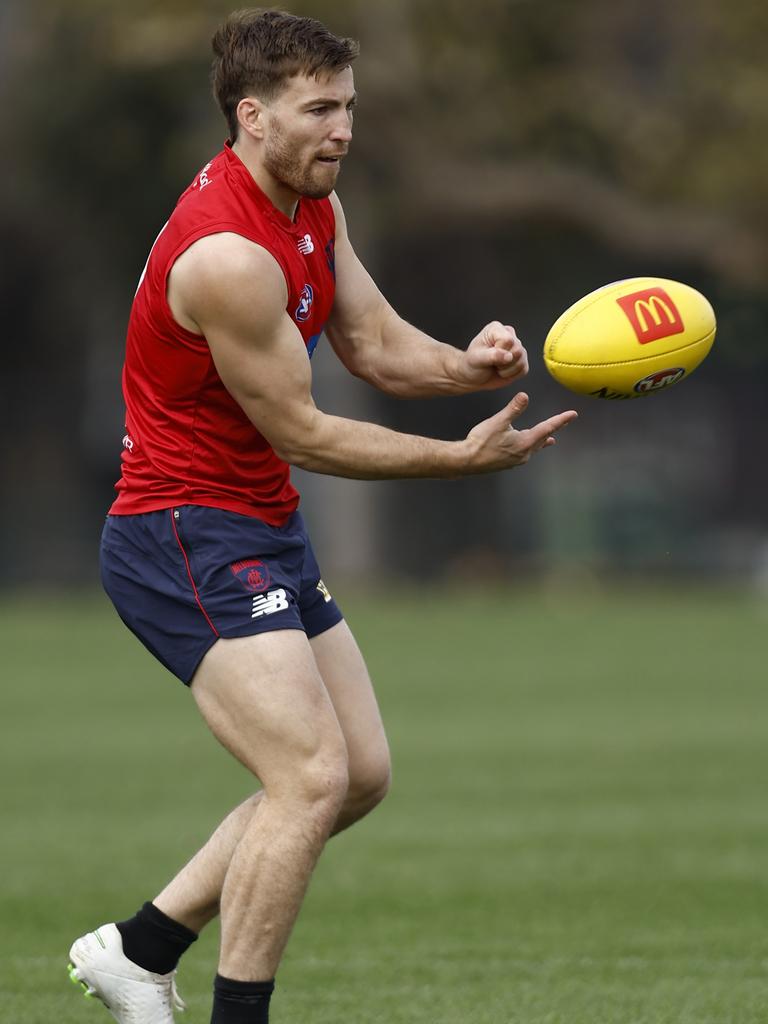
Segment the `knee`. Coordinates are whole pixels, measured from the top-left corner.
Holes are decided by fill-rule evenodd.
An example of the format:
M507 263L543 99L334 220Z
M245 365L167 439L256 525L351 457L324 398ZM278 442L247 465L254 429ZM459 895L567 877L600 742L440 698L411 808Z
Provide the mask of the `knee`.
M301 806L305 814L319 819L331 821L337 816L347 797L349 789L349 768L345 749L334 751L326 751L301 766L292 779L291 791L293 796Z
M386 796L391 784L391 764L388 752L384 751L376 757L367 760L350 771L349 784L344 807L345 815L352 821L357 820L372 811Z

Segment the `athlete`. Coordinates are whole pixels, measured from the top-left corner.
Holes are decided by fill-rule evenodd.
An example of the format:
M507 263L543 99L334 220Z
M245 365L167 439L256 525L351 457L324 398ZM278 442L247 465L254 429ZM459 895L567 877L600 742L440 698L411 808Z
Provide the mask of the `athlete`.
M527 373L527 353L511 327L492 321L461 351L428 337L403 321L382 296L354 253L334 186L352 138L355 42L335 37L318 21L271 10L250 10L232 15L214 36L213 89L229 125L230 140L183 194L150 253L130 315L123 383L127 412L121 475L102 541L102 580L121 617L156 657L189 686L202 716L218 740L260 781L261 790L230 813L203 847L163 890L129 919L99 926L72 945L70 973L124 1024L173 1024L176 964L203 927L218 915L221 922L220 958L214 984L212 1024L266 1024L276 971L318 856L329 837L361 818L383 798L390 780L388 748L374 693L359 649L323 581L299 512L288 466L353 478L456 477L514 468L554 442L554 434L577 416L566 411L523 431L511 426L528 404L522 392L459 441L435 440L325 414L312 401L310 355L323 331L347 370L388 393L406 397L470 392L507 386Z

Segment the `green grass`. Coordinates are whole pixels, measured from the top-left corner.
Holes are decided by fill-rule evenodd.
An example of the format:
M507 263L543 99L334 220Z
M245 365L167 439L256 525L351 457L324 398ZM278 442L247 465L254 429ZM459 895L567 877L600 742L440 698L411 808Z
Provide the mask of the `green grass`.
M394 754L394 792L372 817L328 846L279 975L273 1018L276 1024L760 1024L766 1019L768 960L768 690L765 665L768 605L754 597L712 592L496 593L484 597L451 590L395 593L377 598L348 596L344 603L376 680ZM249 793L250 781L205 732L185 691L146 655L99 596L7 599L0 604L2 666L2 898L0 904L0 1020L30 1024L109 1021L106 1010L83 1000L65 978L66 951L73 937L103 920L132 913L204 839L228 807ZM190 952L181 968L180 987L191 1006L187 1024L207 1024L217 936L214 928Z

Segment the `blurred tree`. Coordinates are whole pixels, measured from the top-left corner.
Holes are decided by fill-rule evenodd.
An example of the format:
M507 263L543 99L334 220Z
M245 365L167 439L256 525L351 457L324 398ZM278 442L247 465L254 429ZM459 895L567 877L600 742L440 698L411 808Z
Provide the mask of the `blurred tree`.
M705 259L716 272L747 283L762 283L768 266L768 79L764 53L768 7L757 0L636 2L537 0L362 0L337 3L307 0L300 9L362 38L364 58L358 67L362 105L356 149L382 176L380 199L402 221L443 219L444 214L501 217L545 209L641 250L668 248ZM160 146L160 172L189 150L183 143L207 98L204 84L211 28L230 5L212 1L193 10L176 0L125 5L84 0L43 0L32 6L9 0L16 13L7 31L5 85L13 101L4 118L9 129L28 140L20 164L50 190L52 181L123 228L133 209L113 200L122 175L135 174L137 153ZM143 171L141 185L119 190L127 203L149 196L165 182L147 182ZM64 165L86 158L87 175L66 173ZM216 115L210 104L203 122L209 131Z
M719 274L745 284L762 286L768 267L768 77L762 41L768 27L768 7L746 0L729 4L670 2L614 3L604 0L581 3L480 0L476 3L398 2L365 6L374 52L360 65L365 119L359 134L369 149L388 154L393 212L403 223L444 221L445 216L497 219L540 213L588 227L611 242L642 252L664 251L698 259Z

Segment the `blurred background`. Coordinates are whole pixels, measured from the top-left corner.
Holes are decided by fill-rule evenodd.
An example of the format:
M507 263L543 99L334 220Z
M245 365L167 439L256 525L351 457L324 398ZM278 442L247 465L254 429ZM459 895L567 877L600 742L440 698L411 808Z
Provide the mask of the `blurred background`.
M531 421L576 404L582 417L556 447L519 472L461 482L358 483L296 474L327 579L360 580L655 579L722 580L768 591L768 475L765 470L768 309L768 7L759 0L646 0L635 2L548 0L304 0L292 10L324 19L335 32L360 38L362 51L355 72L360 99L352 151L338 184L354 245L384 292L403 316L437 337L463 347L489 318L515 324L531 355ZM1 299L6 342L0 382L0 586L89 584L97 579L98 535L118 471L123 423L119 380L125 328L133 291L150 246L181 191L226 138L225 125L208 90L209 38L231 3L136 0L129 5L102 0L4 0L0 8L0 116L4 157L0 195ZM574 398L548 378L540 356L550 323L575 299L610 280L645 274L683 279L710 297L720 325L713 352L689 382L640 402L610 403ZM326 345L314 357L318 404L328 411L435 436L457 438L504 402L502 394L416 402L391 400L347 376Z

